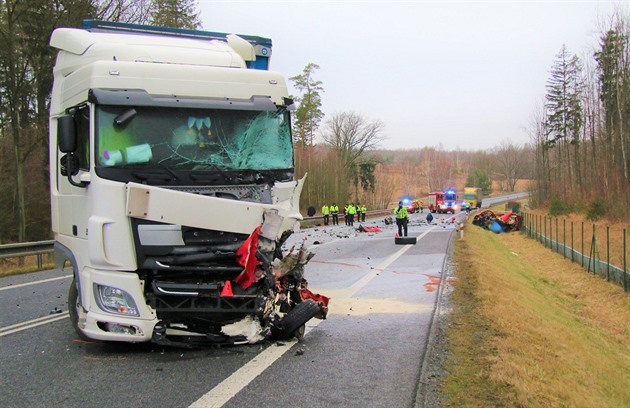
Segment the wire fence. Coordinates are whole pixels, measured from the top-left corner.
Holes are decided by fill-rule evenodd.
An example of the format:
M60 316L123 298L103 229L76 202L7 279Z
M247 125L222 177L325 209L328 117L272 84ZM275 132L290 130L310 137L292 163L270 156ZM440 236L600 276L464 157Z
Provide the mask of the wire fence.
M553 251L572 261L579 264L589 272L606 278L609 282L613 282L621 286L627 292L630 288L630 279L627 272L627 228L611 230L610 226L593 224L587 225L583 222L576 222L565 219L522 212L523 220L522 232L529 237L538 241Z

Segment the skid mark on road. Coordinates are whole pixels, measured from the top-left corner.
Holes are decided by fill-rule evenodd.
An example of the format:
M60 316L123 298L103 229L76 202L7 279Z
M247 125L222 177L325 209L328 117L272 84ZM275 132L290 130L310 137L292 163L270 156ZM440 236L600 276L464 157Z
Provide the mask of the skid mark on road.
M426 287L425 288L427 292L432 292L436 291L440 284L440 276L431 275L427 274L422 274L425 276L430 280L422 286Z
M316 260L314 259L310 261L310 263L314 263L332 265L346 266L356 268L361 268L365 267L364 265L350 264L351 263L337 262L326 261Z
M126 361L128 357L95 357L85 356L84 355L83 360L90 361Z

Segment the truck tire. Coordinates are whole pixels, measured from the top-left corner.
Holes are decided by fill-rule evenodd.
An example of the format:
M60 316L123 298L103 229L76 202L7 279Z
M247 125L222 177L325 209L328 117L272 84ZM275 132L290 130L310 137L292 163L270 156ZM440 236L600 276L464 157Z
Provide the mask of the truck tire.
M297 305L282 318L281 322L283 337L288 338L295 336L299 338L303 336L303 330L300 330L303 325L320 312L320 307L313 299L306 299Z
M78 324L79 320L79 316L82 316L85 312L81 306L78 301L78 292L76 282L74 278L69 289L68 300L68 307L69 317L73 328L81 340L90 340L80 329Z

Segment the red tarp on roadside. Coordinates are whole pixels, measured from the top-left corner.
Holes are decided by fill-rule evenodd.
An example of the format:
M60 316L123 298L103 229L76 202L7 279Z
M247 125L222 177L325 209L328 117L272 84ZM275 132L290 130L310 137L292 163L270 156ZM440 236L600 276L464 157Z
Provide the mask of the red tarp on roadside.
M358 229L358 231L363 232L382 232L382 230L378 227L368 227L360 226Z

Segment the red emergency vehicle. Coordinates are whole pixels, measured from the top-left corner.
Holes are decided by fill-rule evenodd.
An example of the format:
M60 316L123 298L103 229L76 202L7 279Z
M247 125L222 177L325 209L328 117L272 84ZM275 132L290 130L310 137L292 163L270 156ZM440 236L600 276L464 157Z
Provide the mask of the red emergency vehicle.
M433 192L429 193L428 198L428 208L432 213L441 212L441 208L444 204L444 193L440 191L438 192Z
M431 212L436 213L446 213L451 212L454 214L459 208L457 193L454 189L447 189L446 191L442 191L429 193L429 203L428 207Z

